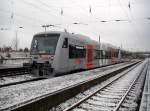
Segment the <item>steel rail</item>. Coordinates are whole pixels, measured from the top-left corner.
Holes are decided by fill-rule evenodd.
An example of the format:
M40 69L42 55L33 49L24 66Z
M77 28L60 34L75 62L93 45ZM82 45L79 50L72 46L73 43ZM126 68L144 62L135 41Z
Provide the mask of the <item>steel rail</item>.
M15 82L5 84L1 85L0 84L0 88L7 87L14 85L23 84L24 83L36 81L45 79L47 78L35 78L27 80L26 80Z
M33 111L33 109L37 111L40 111L47 110L67 100L72 97L73 97L80 92L84 91L97 84L107 79L116 75L121 72L125 71L125 70L130 68L141 62L142 61L137 61L139 62L134 62L119 68L111 71L107 73L102 76L100 75L96 77L90 78L89 80L83 81L79 83L73 85L62 89L60 89L54 92L43 95L40 96L32 99L15 105L2 109L3 110L10 110L10 109L14 111L23 111L21 110L28 111Z
M30 72L27 68L21 67L18 67L14 68L10 68L0 69L0 78L3 77L13 76L17 75L21 75L28 74Z
M129 88L126 92L122 98L113 111L118 111L125 99L131 90L131 89L138 79L144 70L142 70L139 74L138 76L137 74L137 76L132 82L129 87ZM147 68L146 69L147 71Z
M80 100L76 103L75 103L69 107L63 110L64 111L69 111L75 108L85 101L87 100L94 95L108 86L112 84L119 79L129 72L131 71L139 65L141 63L136 64L136 65L132 67L128 70L125 72L123 73L125 74L123 74L117 78L107 84L94 92L91 94Z

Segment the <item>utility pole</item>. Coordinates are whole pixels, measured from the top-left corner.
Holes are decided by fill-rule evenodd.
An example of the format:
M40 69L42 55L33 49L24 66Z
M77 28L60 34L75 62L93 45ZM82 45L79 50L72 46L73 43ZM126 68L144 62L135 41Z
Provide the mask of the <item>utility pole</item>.
M17 52L18 48L18 33L16 29L16 33L14 34L16 34L15 43L15 49Z
M100 66L102 61L101 60L101 54L102 56L100 49L101 51L101 46L100 35L99 36L99 55L100 53L99 57L100 61L99 59L99 64Z
M46 28L50 27L51 26L55 26L53 25L42 25L43 29L44 28L46 34Z
M100 36L99 34L99 51L101 49L101 45Z
M17 52L18 48L18 29L20 29L24 27L18 27L18 28L17 30L16 28L15 35L15 49Z

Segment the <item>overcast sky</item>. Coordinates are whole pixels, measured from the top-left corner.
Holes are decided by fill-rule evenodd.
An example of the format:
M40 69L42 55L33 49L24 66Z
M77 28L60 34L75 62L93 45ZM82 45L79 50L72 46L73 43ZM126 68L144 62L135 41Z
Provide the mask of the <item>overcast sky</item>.
M51 27L46 30L58 30L63 31L65 27L69 32L77 33L89 36L93 39L98 41L99 34L102 42L110 43L119 47L122 43L122 47L128 50L140 51L146 51L144 50L150 51L150 36L149 38L150 32L150 16L150 0L0 0L0 46L11 46L15 37L15 32L17 31L19 42L19 47L23 48L26 47L30 47L31 42L33 35L38 32L45 31L41 26L45 24L57 24L58 27ZM77 22L81 24L74 24L72 23ZM123 20L121 21L115 21L117 20ZM102 21L108 21L106 22L100 22ZM22 26L24 28L18 28Z

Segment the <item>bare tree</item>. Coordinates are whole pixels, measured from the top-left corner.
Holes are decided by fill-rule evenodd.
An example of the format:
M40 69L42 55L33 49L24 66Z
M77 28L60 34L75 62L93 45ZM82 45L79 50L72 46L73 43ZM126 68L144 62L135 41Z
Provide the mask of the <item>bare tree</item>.
M29 52L29 50L26 46L24 49L24 52Z

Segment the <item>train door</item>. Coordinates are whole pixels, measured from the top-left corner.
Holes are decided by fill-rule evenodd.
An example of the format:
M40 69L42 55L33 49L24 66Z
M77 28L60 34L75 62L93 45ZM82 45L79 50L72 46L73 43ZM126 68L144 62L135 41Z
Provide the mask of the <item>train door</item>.
M60 45L59 51L57 57L58 55L58 59L56 59L56 60L58 64L55 66L60 68L57 68L58 72L62 72L60 73L65 72L69 71L68 70L68 38L67 37L63 39L63 43L61 47Z
M100 50L100 58L99 63L101 67L103 64L102 62L104 61L102 60L103 58L102 50Z
M89 69L93 68L93 45L89 44L87 46L87 69Z

